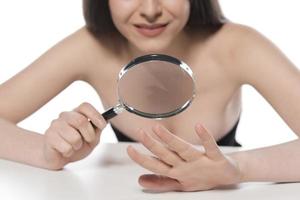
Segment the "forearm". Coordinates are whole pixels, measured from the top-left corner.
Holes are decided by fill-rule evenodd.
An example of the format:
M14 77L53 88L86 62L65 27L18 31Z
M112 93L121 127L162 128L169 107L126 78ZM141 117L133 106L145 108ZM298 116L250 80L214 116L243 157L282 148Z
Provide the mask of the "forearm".
M293 141L281 144L263 148L245 151L237 152L229 154L229 156L238 162L240 168L242 173L241 182L259 181L282 182L296 182L300 181L300 139L298 139Z
M43 135L26 130L18 127L14 124L10 122L0 119L0 136L1 140L0 145L0 158L14 161L31 165L38 167L44 168L48 168L43 153Z

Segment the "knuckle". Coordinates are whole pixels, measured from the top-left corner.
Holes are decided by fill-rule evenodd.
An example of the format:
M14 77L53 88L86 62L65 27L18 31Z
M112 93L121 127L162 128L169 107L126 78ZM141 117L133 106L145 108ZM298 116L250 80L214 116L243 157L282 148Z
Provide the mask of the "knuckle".
M59 114L59 118L61 118L65 119L69 114L69 112L63 111L65 112L62 112Z
M53 126L51 126L46 130L45 134L45 138L47 141L51 141L54 140L54 135L57 135L58 134L56 130Z
M59 119L56 119L51 122L50 129L54 131L58 131L64 128L66 124L66 121L62 120L58 118Z
M76 122L75 122L77 127L86 127L88 123L88 119L82 116L76 118Z
M57 119L53 120L52 120L50 124L50 127L57 127L59 125L60 121Z
M86 102L82 102L84 103L80 104L78 108L80 109L78 110L85 110L90 108L91 106L91 104Z
M66 145L64 148L62 153L66 155L67 155L71 154L73 150L71 145Z
M82 139L80 135L78 134L74 134L73 139L73 143L77 144L82 142Z
M77 149L81 148L81 147L83 143L81 136L76 136L76 138L75 136L72 142L72 143Z

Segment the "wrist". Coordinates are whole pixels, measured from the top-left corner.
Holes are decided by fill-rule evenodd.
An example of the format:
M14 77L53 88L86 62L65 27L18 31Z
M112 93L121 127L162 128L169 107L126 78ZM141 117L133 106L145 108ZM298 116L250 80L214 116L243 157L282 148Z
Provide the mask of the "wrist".
M239 172L237 184L240 183L247 182L246 176L245 161L244 163L245 159L245 156L243 152L236 152L228 154L227 155L235 164L237 168L237 169Z

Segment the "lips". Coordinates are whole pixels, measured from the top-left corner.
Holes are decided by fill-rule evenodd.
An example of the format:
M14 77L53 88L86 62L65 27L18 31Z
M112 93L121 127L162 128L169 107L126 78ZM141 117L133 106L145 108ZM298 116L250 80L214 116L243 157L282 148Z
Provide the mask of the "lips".
M138 32L144 36L149 37L155 37L161 34L166 28L168 24L169 23L165 23L163 24L136 24L134 25Z

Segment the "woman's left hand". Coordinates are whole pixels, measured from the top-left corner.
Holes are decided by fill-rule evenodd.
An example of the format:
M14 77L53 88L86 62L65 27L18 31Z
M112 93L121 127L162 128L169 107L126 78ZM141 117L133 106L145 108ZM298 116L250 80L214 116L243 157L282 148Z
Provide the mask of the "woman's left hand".
M201 124L197 124L195 128L196 132L200 138L205 151L201 151L197 149L191 144L186 142L168 131L165 127L158 125L153 128L153 132L162 140L160 142L156 140L142 130L138 130L141 135L141 141L143 145L153 153L156 157L143 154L138 151L131 146L126 149L131 159L143 167L155 173L153 174L142 175L139 179L139 183L144 187L151 190L166 191L190 191L207 190L222 186L236 184L240 182L241 174L237 162L222 153L218 147L214 139Z

